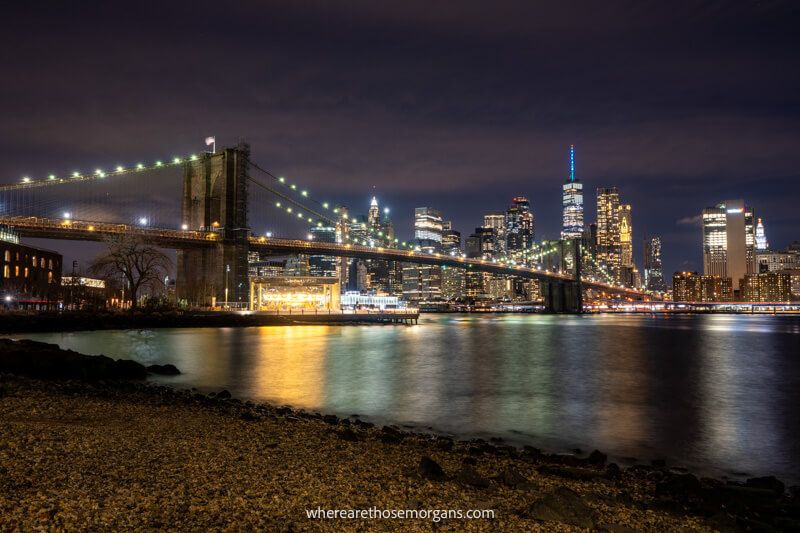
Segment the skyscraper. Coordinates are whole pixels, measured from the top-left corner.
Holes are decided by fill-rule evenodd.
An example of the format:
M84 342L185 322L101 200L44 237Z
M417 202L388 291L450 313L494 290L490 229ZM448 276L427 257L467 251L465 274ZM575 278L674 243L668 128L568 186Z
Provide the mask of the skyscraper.
M597 260L607 268L613 280L618 283L620 279L621 253L620 219L619 204L619 194L617 188L597 188Z
M530 203L526 197L521 196L513 198L511 207L506 211L506 251L509 256L514 258L519 261L527 263L527 258L525 252L532 247L534 239L534 217L530 207Z
M731 279L734 291L739 290L739 282L745 275L756 272L755 257L755 230L753 210L745 205L742 200L728 200L713 207L705 208L702 213L703 223L703 244L704 274L718 276Z
M410 301L426 301L437 300L441 298L441 267L429 265L419 265L407 263L403 267L402 281L403 285L403 297ZM428 207L420 207L415 209L414 229L415 241L418 247L426 253L440 252L442 248L443 226L442 214L438 210Z
M336 257L331 256L311 255L309 259L310 276L315 276L334 277L338 275L338 261ZM310 228L309 233L315 242L332 243L336 243L336 228L332 226L315 226Z
M655 236L644 240L644 259L645 281L645 288L650 291L657 291L662 292L666 290L663 274L661 252L661 237Z
M568 239L581 238L584 228L583 205L583 185L575 177L574 150L574 145L570 145L570 170L569 177L562 186L562 210L563 208L561 239Z
M465 268L447 266L442 268L442 297L446 300L456 300L465 297ZM459 231L452 229L452 223L446 220L443 225L442 253L451 256L460 256L462 252L461 247L461 235Z
M630 204L619 204L619 211L620 239L620 264L624 267L633 267L633 244L632 209Z
M496 257L502 257L506 255L506 217L504 213L500 212L492 212L484 215L484 227L494 229L495 233L494 253Z
M378 203L377 199L374 195L370 203L370 207L368 213L367 222L370 227L377 227L380 223L380 212Z
M765 251L769 248L769 244L765 234L764 226L761 218L759 216L755 232L756 250L761 251Z

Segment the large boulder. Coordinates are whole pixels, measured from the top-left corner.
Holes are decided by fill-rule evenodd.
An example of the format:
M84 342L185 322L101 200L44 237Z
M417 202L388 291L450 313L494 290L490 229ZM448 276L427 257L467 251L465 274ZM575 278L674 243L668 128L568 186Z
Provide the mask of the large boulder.
M595 527L595 512L585 504L579 495L568 488L560 487L549 493L542 498L532 503L523 513L524 517L542 521L555 522L571 525L586 529L591 529Z
M132 360L116 360L102 355L96 356L85 355L69 350L63 350L56 345L27 340L14 341L7 339L0 339L0 373L7 373L42 379L77 380L91 381L108 380L138 380L147 378L147 369L142 365Z

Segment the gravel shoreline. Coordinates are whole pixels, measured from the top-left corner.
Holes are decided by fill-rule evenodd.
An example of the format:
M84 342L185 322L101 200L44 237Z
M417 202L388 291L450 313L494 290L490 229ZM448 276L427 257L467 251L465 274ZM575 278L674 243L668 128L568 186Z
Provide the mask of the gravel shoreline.
M697 509L679 481L672 492L664 485L686 475L652 467L616 468L598 452L586 458L545 455L532 448L520 450L476 440L465 442L404 432L392 427L379 428L355 418L344 419L232 399L225 393L209 396L136 382L42 381L6 375L0 375L0 530L77 529L265 530L274 531L380 530L459 531L574 531L590 529L613 531L690 531L735 530L744 525L728 512ZM494 509L494 519L380 519L308 519L306 509Z

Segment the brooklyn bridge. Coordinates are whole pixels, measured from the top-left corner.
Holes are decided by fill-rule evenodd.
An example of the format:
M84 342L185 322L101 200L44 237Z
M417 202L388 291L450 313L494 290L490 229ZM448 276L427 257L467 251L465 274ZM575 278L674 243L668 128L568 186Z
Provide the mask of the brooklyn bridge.
M413 244L382 234L371 235L369 241L342 235L341 242L321 242L295 235L260 234L252 230L250 221L254 215L278 214L291 218L296 234L303 227L341 224L347 214L334 203L316 200L305 190L266 170L251 159L249 145L241 144L218 151L102 170L24 179L0 186L0 224L11 226L23 237L83 241L101 241L115 235L133 235L159 247L177 250L177 274L176 289L178 298L194 304L204 304L212 298L222 302L224 288L230 284L230 301L247 301L249 288L248 254L253 250L263 255L301 254L364 259L374 259L460 268L539 281L546 309L557 312L580 312L585 291L590 290L610 296L640 300L650 298L646 292L611 283L608 279L582 275L582 262L595 260L581 250L578 240L571 243L574 248L571 268L547 270L512 259L492 260L437 253L425 253ZM143 175L163 182L168 169L178 169L178 173L179 210L161 206L148 207L148 215L138 220L120 220L119 213L142 196L145 203L150 192ZM122 191L98 193L94 188L113 181L123 185Z

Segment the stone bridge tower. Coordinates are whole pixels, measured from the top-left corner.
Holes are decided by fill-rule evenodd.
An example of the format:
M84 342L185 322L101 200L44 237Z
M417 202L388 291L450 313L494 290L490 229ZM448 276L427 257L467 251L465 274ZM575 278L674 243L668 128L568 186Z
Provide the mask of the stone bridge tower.
M206 306L226 300L232 304L239 303L246 304L249 299L248 256L248 186L249 144L240 144L234 148L226 148L214 154L207 154L195 161L188 161L184 167L182 202L182 222L191 230L217 231L217 243L210 247L179 250L177 254L177 274L176 289L179 302L194 305Z

